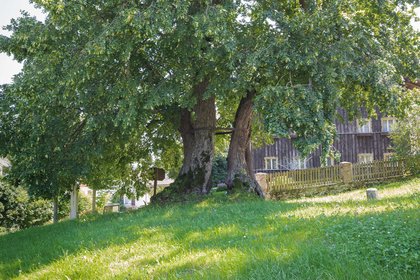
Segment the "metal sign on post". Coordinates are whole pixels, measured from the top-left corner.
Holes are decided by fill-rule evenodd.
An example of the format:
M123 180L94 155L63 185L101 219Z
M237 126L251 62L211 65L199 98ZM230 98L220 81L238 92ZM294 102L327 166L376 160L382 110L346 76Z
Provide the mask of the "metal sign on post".
M153 180L156 180L160 181L165 179L165 170L160 168L154 167L150 170L153 172Z
M165 179L165 170L160 168L154 167L151 169L152 173L152 177L154 181L154 188L153 195L156 195L157 189L157 182L158 180L161 181Z

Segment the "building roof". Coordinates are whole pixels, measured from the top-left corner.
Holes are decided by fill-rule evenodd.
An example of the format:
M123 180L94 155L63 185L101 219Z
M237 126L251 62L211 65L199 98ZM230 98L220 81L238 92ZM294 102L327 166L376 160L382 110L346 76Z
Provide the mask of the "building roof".
M4 158L0 158L0 166L5 167L10 167L11 165L10 161Z
M413 89L415 88L420 89L420 80L413 81L409 80L411 79L405 78L405 86L409 89Z

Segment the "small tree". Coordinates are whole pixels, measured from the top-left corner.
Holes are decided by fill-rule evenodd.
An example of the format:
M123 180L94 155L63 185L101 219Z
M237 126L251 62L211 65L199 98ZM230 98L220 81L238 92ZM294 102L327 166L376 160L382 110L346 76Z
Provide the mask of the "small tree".
M15 187L0 180L0 228L13 229L22 229L37 225L41 225L51 220L52 216L51 205L47 200L39 199L34 200L30 198L26 190L19 186Z
M420 173L420 91L418 89L408 93L413 95L413 105L409 107L404 118L400 119L395 126L393 131L390 136L392 140L394 150L398 158L414 157L413 159L408 161L409 167L412 174L416 174Z
M398 157L405 157L409 156L420 155L420 91L416 91L415 94L414 104L408 109L406 116L398 121L393 132L391 134L391 138L393 142L393 147Z

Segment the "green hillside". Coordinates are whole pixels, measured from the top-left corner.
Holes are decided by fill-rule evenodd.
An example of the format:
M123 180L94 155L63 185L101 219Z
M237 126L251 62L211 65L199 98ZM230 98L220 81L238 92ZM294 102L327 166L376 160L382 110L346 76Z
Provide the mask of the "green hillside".
M67 221L0 236L0 278L39 279L212 279L415 279L420 273L419 259L420 249L420 178L379 186L381 199L374 202L366 202L363 189L332 196L292 200L281 202L259 200L255 198L217 193L200 202L159 207L147 207L131 213L90 216L83 217L78 221Z

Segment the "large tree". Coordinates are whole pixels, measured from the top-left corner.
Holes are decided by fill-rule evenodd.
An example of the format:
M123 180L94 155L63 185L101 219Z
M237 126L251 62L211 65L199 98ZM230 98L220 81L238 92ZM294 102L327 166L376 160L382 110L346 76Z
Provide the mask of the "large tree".
M236 177L241 182L254 186L251 162L249 158L249 141L251 133L252 112L257 113L264 123L265 129L275 135L286 137L293 134L298 138L294 143L304 155L311 152L321 144L324 154L328 152L335 135L334 121L338 107L345 108L351 117L357 117L362 106L372 115L378 107L382 112L396 115L401 113L406 95L402 86L404 76L414 77L419 69L419 46L418 33L411 28L410 21L413 15L413 6L408 5L410 1L376 1L372 2L360 1L256 1L245 8L247 18L242 25L238 38L235 78L241 99L235 117L228 157L228 185L233 186Z
M23 154L33 160L33 166L39 162L58 163L38 170L61 170L71 183L80 178L88 178L93 168L108 170L105 163L117 163L122 169L156 155L164 155L163 148L175 152L177 134L183 146L183 162L177 179L165 195L208 192L216 131L232 131L228 157L228 186L245 185L261 194L252 174L250 146L252 127L277 135L297 134L296 146L304 153L315 149L320 143L326 152L334 137L333 121L338 107L344 107L353 116L363 105L370 113L377 105L384 111L395 112L404 97L400 85L403 76L412 78L418 69L418 35L410 26L416 1L209 1L200 0L182 1L51 1L33 1L48 12L47 20L42 23L25 14L7 28L13 32L10 38L0 38L0 49L25 62L24 70L3 91L2 140L4 152L26 167ZM55 155L56 161L44 160Z

